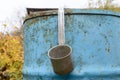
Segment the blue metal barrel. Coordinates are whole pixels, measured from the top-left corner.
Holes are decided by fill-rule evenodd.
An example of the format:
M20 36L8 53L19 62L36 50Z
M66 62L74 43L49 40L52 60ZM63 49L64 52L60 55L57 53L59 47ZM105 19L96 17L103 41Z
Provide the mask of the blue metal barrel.
M28 16L24 23L24 59L23 74L24 80L120 80L120 13L112 12L113 11L99 10L90 10L70 9L66 9L65 12L65 28L66 44L70 45L71 46L73 51L72 53L72 57L74 64L74 70L69 74L60 76L60 75L55 74L52 68L52 65L47 55L49 49L54 46L59 44L58 43L58 19L57 10L42 11L37 14L33 14Z

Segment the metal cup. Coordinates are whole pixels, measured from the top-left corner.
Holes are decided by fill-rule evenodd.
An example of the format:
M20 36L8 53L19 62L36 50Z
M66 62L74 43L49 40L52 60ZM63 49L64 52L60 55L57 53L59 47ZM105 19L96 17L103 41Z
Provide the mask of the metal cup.
M48 55L51 60L51 61L53 68L54 72L58 74L62 75L70 73L73 69L73 63L71 57L72 48L70 46L66 45L58 45L52 48L48 51Z

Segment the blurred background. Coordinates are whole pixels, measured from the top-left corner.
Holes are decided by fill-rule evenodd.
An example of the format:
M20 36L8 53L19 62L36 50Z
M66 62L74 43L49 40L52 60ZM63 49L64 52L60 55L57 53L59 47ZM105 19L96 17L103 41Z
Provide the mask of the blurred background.
M88 9L94 9L111 10L116 12L120 12L120 0L73 0L43 0L45 1L41 0L4 0L0 2L0 38L0 80L22 80L22 68L24 61L24 51L23 44L24 46L23 39L23 28L24 30L23 22L27 14L26 8L57 8L64 4L65 8L71 8Z

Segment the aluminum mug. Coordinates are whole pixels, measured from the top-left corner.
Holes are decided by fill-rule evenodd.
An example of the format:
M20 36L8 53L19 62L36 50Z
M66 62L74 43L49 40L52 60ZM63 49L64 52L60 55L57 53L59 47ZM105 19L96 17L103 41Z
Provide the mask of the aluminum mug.
M54 72L58 74L62 75L70 73L73 69L73 64L71 56L72 50L72 48L70 46L66 45L58 45L52 48L48 51L48 55L51 61L53 68Z

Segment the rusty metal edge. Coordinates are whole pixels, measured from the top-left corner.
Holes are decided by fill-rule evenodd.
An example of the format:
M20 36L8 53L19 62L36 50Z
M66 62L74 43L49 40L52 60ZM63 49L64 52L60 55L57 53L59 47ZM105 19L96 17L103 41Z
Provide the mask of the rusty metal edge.
M79 11L74 11L75 9L65 9L65 15L102 15L109 16L120 17L120 13L118 13L108 10L100 10L92 9L94 10L84 9L76 9L77 10L81 10ZM23 24L28 20L33 19L39 17L49 16L53 16L58 15L58 10L47 10L49 11L43 10L45 11L41 11L35 12L31 14L30 14L27 16L26 17L23 23ZM97 12L94 11L99 11ZM81 12L80 13L80 11L81 11ZM90 13L90 11L91 11L91 12Z
M57 8L26 8L27 12L28 16L29 15L35 12L47 11L50 10L57 10Z

